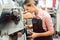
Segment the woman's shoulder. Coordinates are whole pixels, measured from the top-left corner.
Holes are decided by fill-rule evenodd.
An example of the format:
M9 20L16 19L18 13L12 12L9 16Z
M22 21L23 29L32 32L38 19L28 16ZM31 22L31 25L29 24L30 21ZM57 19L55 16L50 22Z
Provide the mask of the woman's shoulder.
M42 18L49 17L50 17L50 15L47 11L40 9L38 10L40 10L39 13Z

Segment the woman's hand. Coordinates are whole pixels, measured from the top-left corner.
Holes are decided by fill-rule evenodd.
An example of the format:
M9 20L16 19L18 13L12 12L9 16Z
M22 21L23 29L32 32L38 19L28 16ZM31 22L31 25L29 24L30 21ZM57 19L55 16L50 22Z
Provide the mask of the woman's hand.
M33 38L33 39L37 37L38 35L38 34L34 32L30 32L33 34L31 36L27 36L27 38Z

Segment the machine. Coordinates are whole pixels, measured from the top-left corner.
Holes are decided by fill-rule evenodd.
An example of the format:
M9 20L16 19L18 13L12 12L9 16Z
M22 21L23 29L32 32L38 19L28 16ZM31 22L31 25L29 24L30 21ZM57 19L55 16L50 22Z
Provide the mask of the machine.
M21 10L23 9L22 6L19 5L16 1L17 0L0 0L0 32L1 30L0 34L1 40L22 40L26 40L25 27L23 23L23 12ZM18 32L22 33L22 36L21 37L17 37L17 33L20 33ZM22 1L23 0L21 0L21 1ZM13 38L14 38L15 39L13 39Z

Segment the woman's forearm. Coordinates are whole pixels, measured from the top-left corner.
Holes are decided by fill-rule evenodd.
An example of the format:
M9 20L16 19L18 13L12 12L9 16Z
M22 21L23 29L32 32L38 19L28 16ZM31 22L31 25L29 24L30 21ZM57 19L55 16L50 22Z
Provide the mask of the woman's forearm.
M37 33L37 37L49 36L54 34L49 31L42 33Z

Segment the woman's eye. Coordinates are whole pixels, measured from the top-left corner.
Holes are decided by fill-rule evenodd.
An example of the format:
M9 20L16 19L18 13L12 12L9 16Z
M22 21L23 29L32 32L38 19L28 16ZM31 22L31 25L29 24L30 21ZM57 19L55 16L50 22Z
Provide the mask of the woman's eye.
M30 6L32 5L28 5L26 6Z

